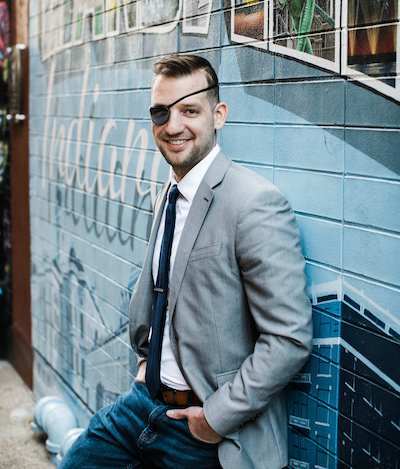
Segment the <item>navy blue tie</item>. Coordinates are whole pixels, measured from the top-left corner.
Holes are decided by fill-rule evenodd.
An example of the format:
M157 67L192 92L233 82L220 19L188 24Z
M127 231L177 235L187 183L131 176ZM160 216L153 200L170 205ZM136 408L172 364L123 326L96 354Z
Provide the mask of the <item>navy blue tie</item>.
M173 185L169 193L168 204L166 210L164 232L161 247L156 285L154 291L152 316L151 321L152 332L149 347L149 351L146 369L146 383L151 397L154 398L159 394L161 382L160 381L160 367L162 342L165 324L168 298L168 287L169 281L170 259L174 232L176 213L176 201L180 193L176 185Z

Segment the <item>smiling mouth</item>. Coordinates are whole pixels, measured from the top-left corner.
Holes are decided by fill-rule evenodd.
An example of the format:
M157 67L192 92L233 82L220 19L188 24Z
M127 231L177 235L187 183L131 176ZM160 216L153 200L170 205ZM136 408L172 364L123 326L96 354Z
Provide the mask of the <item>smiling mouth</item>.
M188 142L190 140L188 139L167 139L169 140L165 140L167 144L174 146L180 146Z

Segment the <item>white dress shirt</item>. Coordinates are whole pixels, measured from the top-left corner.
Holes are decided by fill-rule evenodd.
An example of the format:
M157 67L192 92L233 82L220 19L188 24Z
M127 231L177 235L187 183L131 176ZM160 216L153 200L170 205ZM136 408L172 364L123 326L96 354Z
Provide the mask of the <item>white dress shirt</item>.
M197 164L178 182L177 181L171 167L170 178L170 187L177 183L180 194L176 203L176 217L172 247L170 261L170 266L169 279L173 271L174 263L178 246L187 217L195 195L202 180L209 167L221 149L217 143L210 153ZM167 310L162 346L160 373L161 382L170 387L179 390L185 390L190 389L183 376L179 368L171 349L169 333L169 311ZM158 230L153 257L152 268L152 272L154 284L156 283L161 246L164 230L167 201L165 205L164 210Z

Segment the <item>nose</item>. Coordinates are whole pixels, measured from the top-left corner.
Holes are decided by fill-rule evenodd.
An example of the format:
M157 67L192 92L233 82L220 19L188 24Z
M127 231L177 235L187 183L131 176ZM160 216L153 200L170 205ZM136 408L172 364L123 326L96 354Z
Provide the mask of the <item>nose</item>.
M182 117L178 109L174 109L173 106L170 110L170 116L168 121L165 125L165 129L164 129L168 134L173 135L181 133L184 129L184 127Z

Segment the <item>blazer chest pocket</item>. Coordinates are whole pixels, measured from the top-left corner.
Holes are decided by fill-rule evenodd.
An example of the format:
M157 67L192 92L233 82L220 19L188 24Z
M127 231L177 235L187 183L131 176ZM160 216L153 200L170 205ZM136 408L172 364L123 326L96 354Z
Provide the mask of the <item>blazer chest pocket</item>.
M216 256L220 253L222 245L220 241L216 243L212 244L194 249L192 251L189 257L188 262L190 262Z

